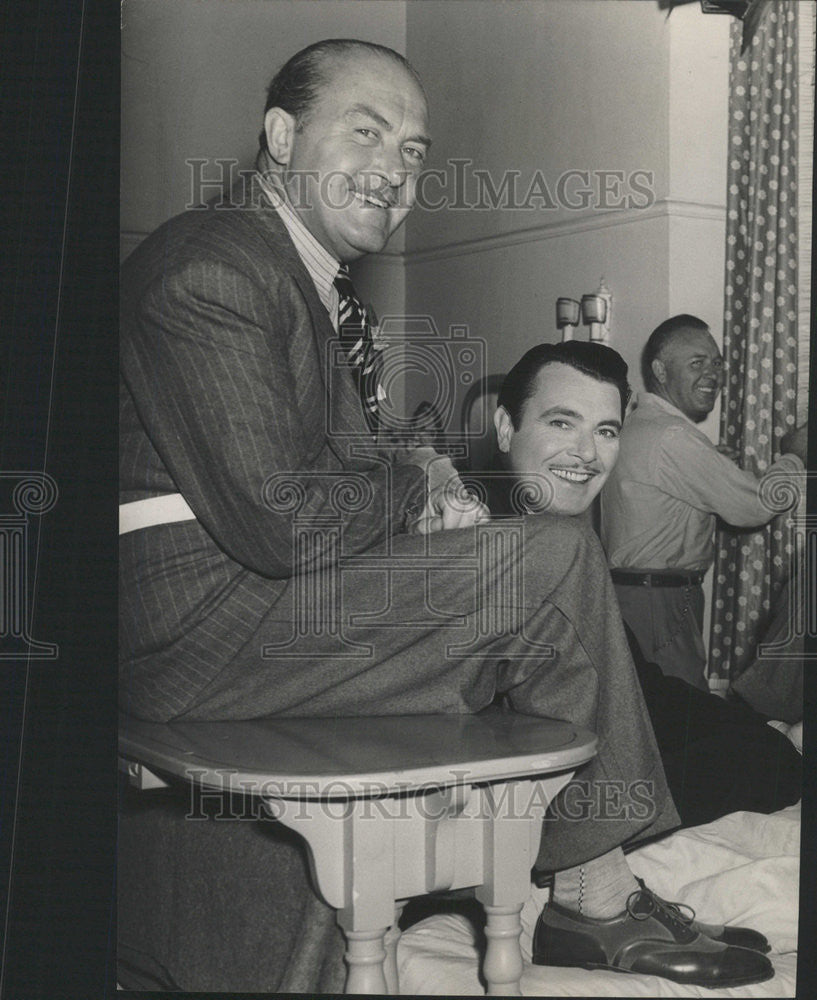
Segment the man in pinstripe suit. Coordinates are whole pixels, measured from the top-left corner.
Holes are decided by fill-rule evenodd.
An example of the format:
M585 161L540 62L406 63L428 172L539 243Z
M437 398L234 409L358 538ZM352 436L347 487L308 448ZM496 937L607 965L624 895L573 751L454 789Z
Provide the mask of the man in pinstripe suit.
M340 40L314 45L293 57L269 87L258 172L232 207L188 212L164 224L129 258L122 278L121 413L121 699L123 709L153 720L239 719L274 714L316 716L478 711L503 691L517 710L586 724L600 736L600 752L581 774L591 785L649 783L653 799L646 813L641 798L612 822L549 821L541 855L551 869L571 871L588 914L620 913L636 886L619 846L678 825L599 546L587 527L546 513L526 520L522 555L480 558L486 510L463 497L449 463L425 449L385 456L372 441L352 368L332 362L339 302L334 280L342 266L381 247L409 212L429 144L426 99L418 78L400 55L377 46ZM484 622L512 623L497 630Z

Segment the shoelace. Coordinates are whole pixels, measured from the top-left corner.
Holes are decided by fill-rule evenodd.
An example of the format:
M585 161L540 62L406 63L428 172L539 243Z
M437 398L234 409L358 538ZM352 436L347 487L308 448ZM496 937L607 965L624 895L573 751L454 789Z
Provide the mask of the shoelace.
M639 879L640 888L632 892L628 897L626 903L626 910L632 918L638 921L646 920L657 911L662 911L673 921L685 927L689 926L692 918L687 919L680 909L681 904L669 903L656 895ZM644 899L649 902L649 909L644 912L634 911L633 906ZM693 915L695 911L689 907Z
M676 915L683 923L689 925L695 920L695 910L687 904L677 902L667 901L662 899L661 901L665 908ZM688 914L683 912L682 908L688 911Z
M662 904L664 908L676 916L679 920L688 925L691 925L695 918L696 911L689 905L678 902L668 901L659 896L647 887L642 879L636 877L636 880L644 891L648 893L656 900ZM687 910L688 914L682 911Z

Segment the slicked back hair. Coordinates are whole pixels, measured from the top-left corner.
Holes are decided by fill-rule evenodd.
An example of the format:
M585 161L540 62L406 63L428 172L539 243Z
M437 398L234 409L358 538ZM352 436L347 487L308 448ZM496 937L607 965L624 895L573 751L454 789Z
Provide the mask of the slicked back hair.
M264 116L272 107L280 107L295 118L297 130L302 129L324 86L330 83L331 64L346 56L361 53L370 53L391 59L406 69L424 93L418 74L403 56L391 48L362 40L341 38L324 40L313 44L299 51L284 64L269 84L264 111ZM268 151L267 137L263 127L259 136L260 156Z
M632 392L627 379L628 366L620 354L606 345L595 341L576 341L572 340L553 344L540 344L529 350L514 366L506 376L496 402L507 410L515 430L519 430L524 403L535 394L539 372L548 364L557 363L565 364L599 381L611 383L619 390L622 421Z

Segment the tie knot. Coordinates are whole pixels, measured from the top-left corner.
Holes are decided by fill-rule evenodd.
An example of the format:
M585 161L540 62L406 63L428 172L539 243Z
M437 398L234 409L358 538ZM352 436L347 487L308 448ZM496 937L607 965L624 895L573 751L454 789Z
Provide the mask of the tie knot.
M334 284L339 293L343 296L357 299L357 297L348 269L345 265L341 265L334 279Z

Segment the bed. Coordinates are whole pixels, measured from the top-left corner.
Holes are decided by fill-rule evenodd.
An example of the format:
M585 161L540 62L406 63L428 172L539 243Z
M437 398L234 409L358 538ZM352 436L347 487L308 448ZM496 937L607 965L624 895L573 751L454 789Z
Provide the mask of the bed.
M732 813L707 825L685 829L635 850L627 857L634 872L662 897L690 904L703 920L750 926L764 933L771 943L775 977L767 982L747 987L716 990L677 984L657 977L538 966L530 964L532 934L537 917L550 891L534 887L522 913L522 951L526 963L520 987L524 996L743 997L795 997L796 977L800 825L800 804L769 815L745 812ZM478 934L466 917L448 912L427 917L404 932L397 951L401 993L419 995L479 995L485 992L479 978Z

